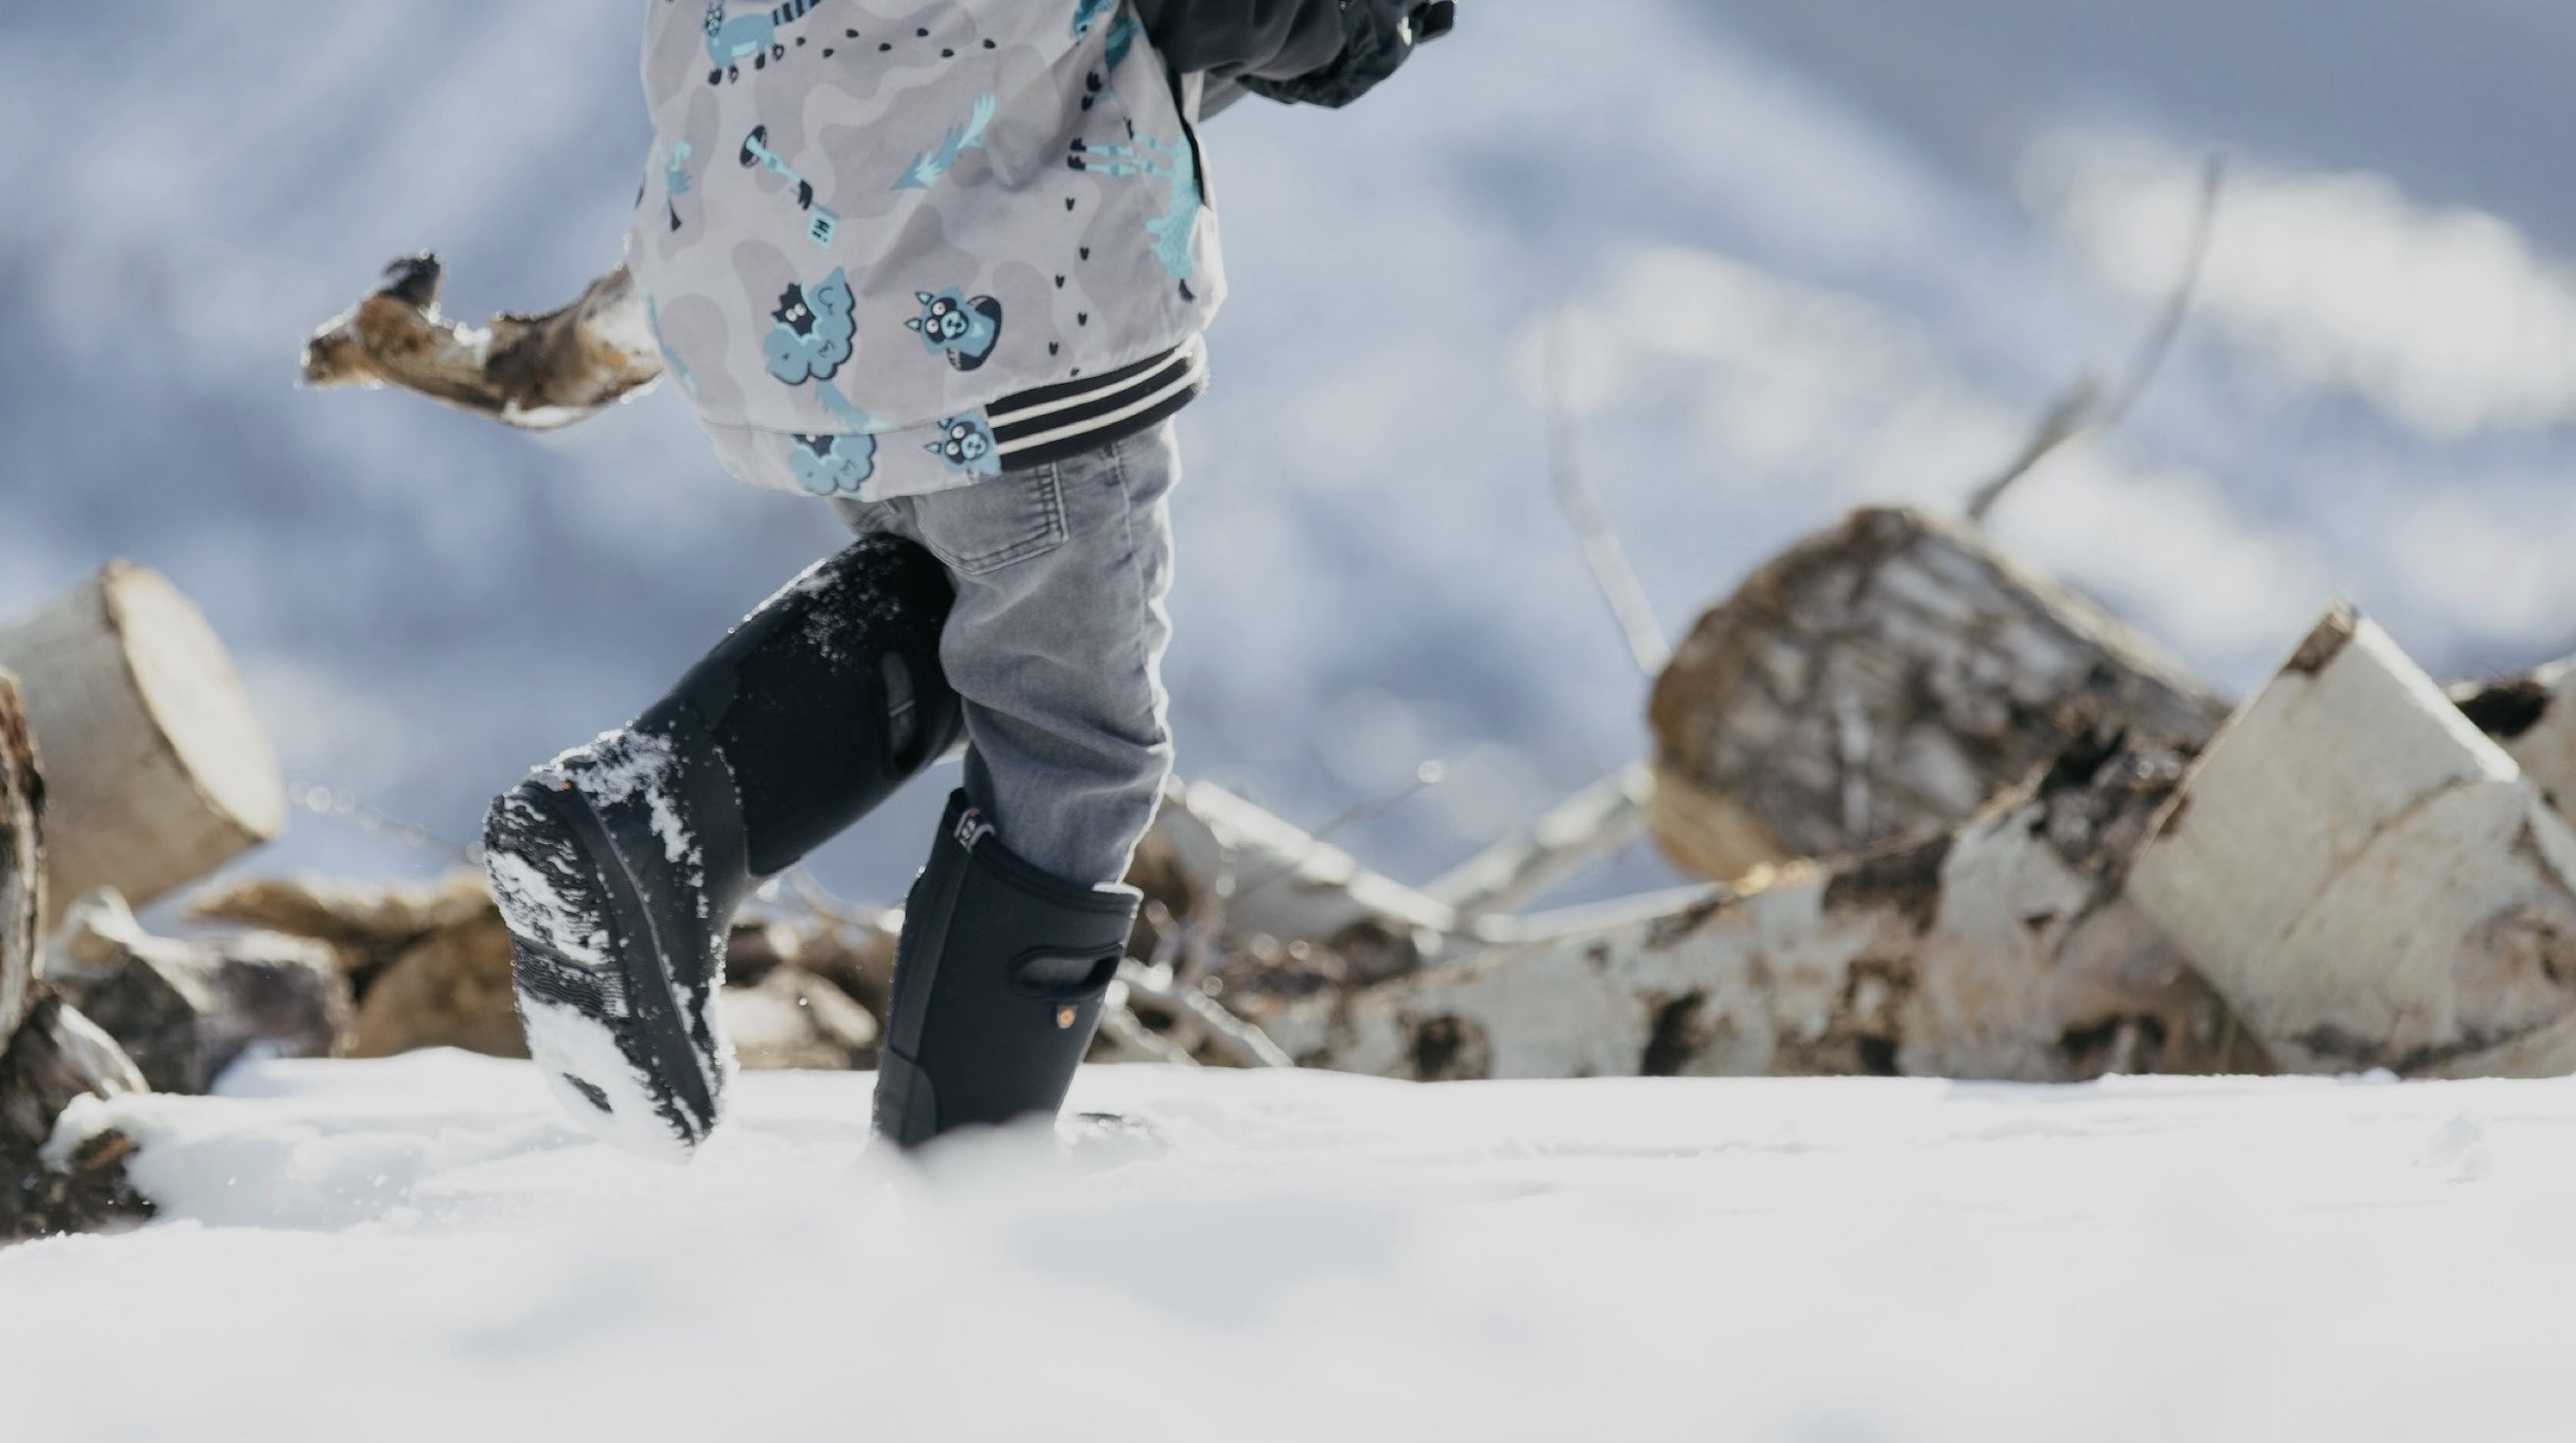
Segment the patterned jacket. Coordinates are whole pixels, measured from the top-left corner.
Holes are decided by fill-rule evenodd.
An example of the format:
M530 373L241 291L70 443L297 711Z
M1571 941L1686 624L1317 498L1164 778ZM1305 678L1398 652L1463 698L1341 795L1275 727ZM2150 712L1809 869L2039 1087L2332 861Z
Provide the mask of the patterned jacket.
M656 140L628 251L670 374L687 393L727 469L754 483L869 499L934 491L1096 447L1178 412L1205 384L1201 333L1225 295L1216 228L1194 127L1204 80L1300 77L1332 61L1343 46L1345 0L788 0L773 7L707 0L650 0L641 64Z

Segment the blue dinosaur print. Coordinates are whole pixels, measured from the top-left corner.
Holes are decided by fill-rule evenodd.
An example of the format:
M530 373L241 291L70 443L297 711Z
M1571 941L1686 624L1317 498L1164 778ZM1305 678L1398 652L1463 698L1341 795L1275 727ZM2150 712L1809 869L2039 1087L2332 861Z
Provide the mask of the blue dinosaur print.
M937 293L915 292L924 309L920 317L907 320L906 326L921 336L925 349L935 354L944 354L953 369L970 372L981 368L997 348L1005 316L1000 302L991 296L968 297L953 287Z
M1071 29L1073 37L1077 40L1087 38L1099 19L1118 8L1121 0L1076 0Z
M874 470L877 442L873 435L799 435L794 436L789 458L790 469L802 491L818 497L859 494Z
M687 140L677 140L669 148L656 147L656 154L662 164L669 229L674 232L682 230L682 221L676 206L676 199L691 192L692 180L686 166L693 149Z
M939 457L949 471L982 477L996 475L1002 470L997 441L988 423L980 416L964 415L944 419L937 424L942 437L923 448Z
M1077 138L1068 163L1072 169L1119 178L1139 177L1161 179L1170 187L1169 203L1163 215L1148 221L1148 229L1154 241L1153 253L1172 275L1186 282L1195 269L1191 250L1202 200L1194 158L1187 143L1164 142L1150 137L1139 137L1129 144L1088 145Z
M772 312L773 326L763 343L768 373L789 386L831 379L855 352L855 301L843 269L836 268L812 289L793 283L783 291L779 307Z
M726 0L710 0L703 22L707 51L714 68L709 73L709 85L739 79L740 61L750 58L755 69L763 69L771 60L784 60L788 48L777 39L780 28L798 21L820 5L824 0L787 0L771 9L729 17Z
M893 185L895 190L932 188L948 172L965 152L982 147L985 135L997 110L997 95L987 93L977 99L966 122L950 129L937 147L918 156Z
M646 298L646 315L648 327L667 370L677 378L685 393L694 399L697 393L694 377L690 369L672 349L664 337L658 314L658 307L653 297L648 294Z

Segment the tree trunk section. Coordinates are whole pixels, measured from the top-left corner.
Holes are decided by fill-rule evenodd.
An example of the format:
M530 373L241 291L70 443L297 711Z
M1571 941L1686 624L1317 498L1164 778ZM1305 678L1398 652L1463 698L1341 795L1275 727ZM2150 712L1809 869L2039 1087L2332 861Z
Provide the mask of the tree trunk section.
M2173 937L2287 1069L2333 1073L2385 1068L2407 1076L2552 1076L2576 1070L2576 835L2513 763L2375 625L2340 607L2318 625L2269 685L2209 746L2135 862L2129 892L2136 905Z
M1721 887L1670 913L1493 952L1361 992L1294 1002L1254 1019L1304 1064L1421 1080L1649 1075L1914 1075L2058 1082L2122 1071L2265 1071L2218 999L2147 922L2118 899L2118 864L2181 773L2179 757L2088 744L1963 827L1832 864L1797 863L1741 893Z
M13 677L0 670L0 1048L4 1048L33 1003L44 910L45 857L40 830L41 782L33 740Z
M0 629L0 667L15 673L45 771L49 892L55 912L94 888L111 886L138 905L207 873L283 828L286 805L274 755L218 640L194 605L156 572L119 560L34 614Z
M2126 728L2144 746L2191 746L2211 736L2227 713L2223 702L2104 609L2069 590L2015 568L1972 534L1909 510L1872 509L1794 547L1762 568L1698 622L1654 687L1649 711L1656 785L1649 820L1666 853L1684 869L1725 881L1763 863L1853 853L1897 838L1948 830L2033 773L2096 723Z

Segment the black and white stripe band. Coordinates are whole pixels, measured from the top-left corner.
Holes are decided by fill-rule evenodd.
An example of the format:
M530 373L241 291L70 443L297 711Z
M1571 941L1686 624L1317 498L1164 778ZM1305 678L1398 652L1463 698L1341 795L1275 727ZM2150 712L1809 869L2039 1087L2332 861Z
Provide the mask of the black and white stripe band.
M1207 380L1204 341L1195 337L1169 353L1106 374L1021 393L995 402L986 410L1005 470L1023 470L1101 447L1145 429L1178 412L1203 390Z

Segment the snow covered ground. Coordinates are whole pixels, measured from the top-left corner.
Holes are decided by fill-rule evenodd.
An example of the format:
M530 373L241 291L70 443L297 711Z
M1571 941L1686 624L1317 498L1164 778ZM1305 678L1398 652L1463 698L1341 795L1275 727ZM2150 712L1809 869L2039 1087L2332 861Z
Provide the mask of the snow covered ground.
M215 1099L151 1098L120 1110L147 1138L139 1172L167 1219L128 1237L61 1240L0 1252L0 1394L12 1439L1403 1439L1752 1439L1812 1443L2563 1438L2565 1301L2576 1281L2576 1084L2126 1080L2066 1091L1897 1081L1604 1081L1423 1087L1330 1076L1092 1069L1075 1102L1139 1120L965 1146L915 1171L865 1147L866 1076L750 1076L737 1124L690 1170L656 1169L582 1140L558 1121L524 1065L432 1053L390 1062L251 1065Z

